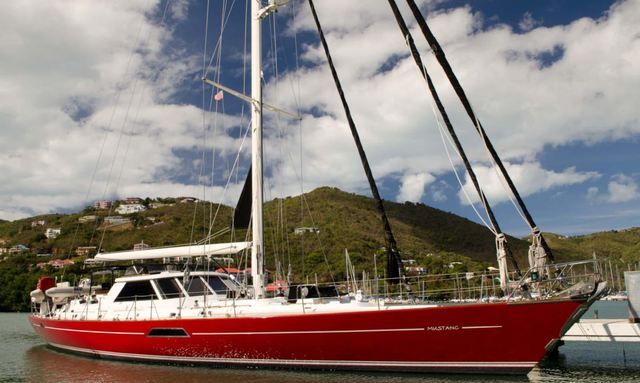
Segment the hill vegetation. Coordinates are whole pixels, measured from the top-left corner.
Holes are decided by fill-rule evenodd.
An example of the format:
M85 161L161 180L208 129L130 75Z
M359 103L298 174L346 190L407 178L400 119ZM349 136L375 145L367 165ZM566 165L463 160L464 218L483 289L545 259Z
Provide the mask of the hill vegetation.
M77 251L78 247L93 247L111 251L131 249L134 244L142 242L153 247L197 242L211 236L213 242L244 241L247 235L247 229L231 229L233 211L231 207L208 203L181 202L175 199L146 199L143 203L150 209L124 216L130 221L110 225L105 218L115 213L90 207L76 214L49 214L8 222L0 222L0 248L6 249L21 244L29 248L26 252L0 255L0 307L0 311L28 310L28 292L34 288L38 277L45 274L72 281L82 273L85 254ZM351 261L357 270L375 271L373 260L377 258L377 271L382 276L386 260L381 256L384 243L383 231L373 201L369 198L333 188L323 187L301 196L272 200L265 205L265 252L267 256L267 267L275 277L283 278L289 270L297 281L307 277L325 281L331 279L342 280L345 275L345 248L349 251ZM443 273L481 270L496 264L494 237L486 228L464 218L422 204L385 202L396 237L404 259L411 259L431 273ZM594 251L622 265L635 264L640 260L640 228L623 231L599 233L571 238L550 234L545 235L558 261L590 258ZM522 267L526 267L527 241L509 236L508 240ZM74 266L58 269L46 263L58 258L75 260ZM59 228L62 232L55 238L46 238L46 228ZM238 256L235 267L246 267L246 257ZM296 233L296 228L308 228L301 233ZM91 256L96 249L85 249ZM209 228L211 219L215 223Z

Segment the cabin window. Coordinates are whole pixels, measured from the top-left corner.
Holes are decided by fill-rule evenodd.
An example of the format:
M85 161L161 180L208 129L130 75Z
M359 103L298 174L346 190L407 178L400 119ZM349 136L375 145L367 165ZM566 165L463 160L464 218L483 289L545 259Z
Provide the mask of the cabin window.
M163 278L155 280L161 293L163 298L167 299L179 297L181 294L181 290L178 284L174 278Z
M190 296L199 295L204 295L205 293L209 294L211 292L207 289L205 284L200 277L193 277L187 280L187 284L184 286Z
M216 293L221 294L227 294L225 293L231 289L229 287L220 277L216 276L204 276L206 277L202 277L207 281L209 285Z
M115 301L122 301L145 300L156 299L155 292L149 280L144 281L135 281L127 282L119 294Z

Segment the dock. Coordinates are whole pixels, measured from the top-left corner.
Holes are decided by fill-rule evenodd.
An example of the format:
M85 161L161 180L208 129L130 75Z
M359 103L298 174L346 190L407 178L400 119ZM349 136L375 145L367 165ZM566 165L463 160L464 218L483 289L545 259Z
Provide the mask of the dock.
M629 319L581 319L570 328L561 339L564 341L595 341L618 342L640 342L640 271L630 271L624 273L626 287L628 294Z
M583 319L573 325L562 338L563 341L597 341L620 342L640 342L640 323L632 323L627 319Z

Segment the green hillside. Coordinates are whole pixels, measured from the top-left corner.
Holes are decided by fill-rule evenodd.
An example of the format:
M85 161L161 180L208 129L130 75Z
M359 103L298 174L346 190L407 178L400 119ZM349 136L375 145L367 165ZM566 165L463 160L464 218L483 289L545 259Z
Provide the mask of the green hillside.
M20 254L0 254L0 311L28 310L28 295L40 275L49 274L72 280L82 273L82 256L77 256L75 250L81 246L95 246L107 251L125 250L142 241L152 247L196 242L214 233L213 242L244 241L247 234L246 229L230 230L233 212L230 207L207 203L181 202L175 199L146 199L144 203L151 208L143 212L125 215L131 222L119 225L106 225L105 218L116 213L88 208L76 214L49 214L8 222L0 222L0 248L7 249L20 243L30 249ZM267 268L272 272L285 273L290 265L295 279L316 278L322 281L344 279L345 267L344 252L347 248L352 262L358 271L374 272L374 254L380 255L385 240L373 199L324 186L304 195L269 201L265 206L265 252L267 256ZM496 265L494 237L486 228L464 218L422 204L385 202L403 259L412 259L432 273L442 273L477 270ZM545 235L558 261L590 258L595 250L600 257L610 257L617 265L636 264L640 259L640 228L567 238L552 234ZM526 268L527 241L509 237L509 242L522 268ZM46 266L36 267L37 263L47 262L57 258L76 260L76 265L59 270ZM46 239L46 228L60 228L62 233L55 239ZM385 259L379 255L377 267L380 274L384 271ZM295 228L317 228L318 232L295 233ZM237 260L236 266L246 267L245 257ZM216 221L209 231L209 222L214 216ZM165 204L159 207L151 202Z
M599 232L586 235L569 237L560 236L555 234L546 233L545 237L550 246L558 254L565 258L577 258L590 256L595 252L598 258L611 259L623 265L636 265L640 260L640 229L639 227L622 230L614 230L603 232Z
M306 203L301 205L300 197L293 197L271 201L266 207L265 218L277 218L279 210L285 218L287 232L291 233L297 226L316 227L321 231L316 235L309 233L299 236L289 236L289 246L294 254L302 254L316 260L316 268L320 268L320 261L324 262L321 252L323 248L332 265L344 265L344 249L348 249L352 260L358 269L371 270L372 255L380 250L384 243L383 230L372 199L352 193L347 193L334 188L322 187L305 195ZM484 227L464 218L422 204L385 202L393 229L404 258L416 260L420 264L427 265L443 257L469 257L464 259L465 263L473 261L479 264L485 263L495 265L495 241L493 235ZM510 237L509 240L516 253L520 253L523 262L527 245L525 241ZM291 261L295 270L300 270L296 266L297 262Z

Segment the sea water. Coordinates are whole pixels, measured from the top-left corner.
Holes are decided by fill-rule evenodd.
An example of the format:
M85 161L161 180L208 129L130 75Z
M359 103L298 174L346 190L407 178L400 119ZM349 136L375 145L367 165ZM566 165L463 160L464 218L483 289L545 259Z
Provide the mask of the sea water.
M640 343L590 342L568 342L561 347L558 360L547 361L526 376L496 376L429 374L395 374L291 371L256 369L196 367L191 366L151 364L102 360L65 353L47 347L30 326L25 313L0 313L0 382L35 382L39 383L56 382L168 382L175 383L200 382L291 383L295 382L312 383L330 383L347 382L351 383L422 382L566 382L640 382ZM601 318L626 318L628 314L626 302L598 302L585 314L585 318L594 318L596 314Z

